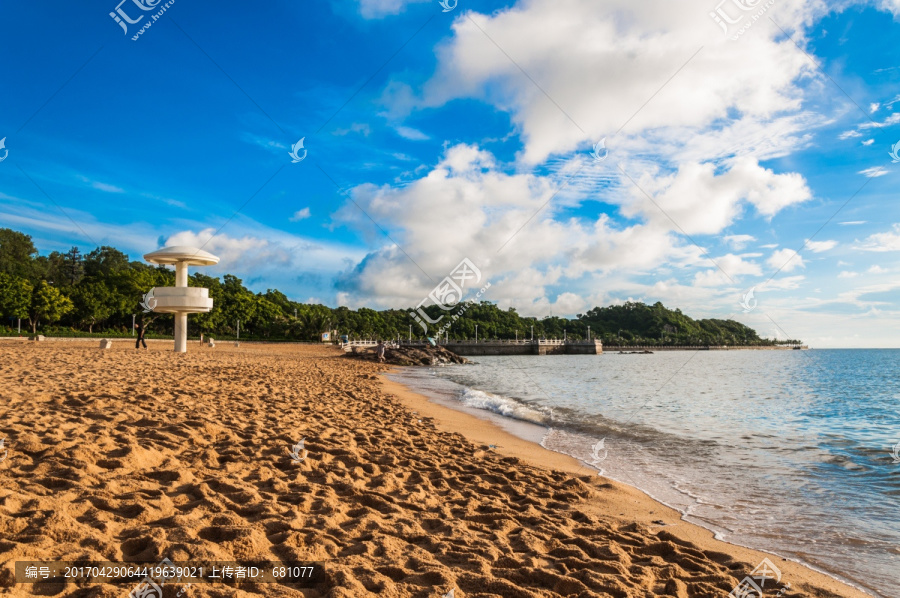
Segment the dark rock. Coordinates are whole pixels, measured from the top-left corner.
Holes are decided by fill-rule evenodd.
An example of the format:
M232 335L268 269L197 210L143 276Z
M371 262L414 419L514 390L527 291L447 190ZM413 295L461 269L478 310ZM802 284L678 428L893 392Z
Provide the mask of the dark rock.
M440 346L402 346L395 348L387 348L385 352L385 363L393 365L418 365L431 366L451 364L467 364L471 362L467 359ZM353 347L351 352L346 354L346 357L371 361L378 361L376 349L372 347Z

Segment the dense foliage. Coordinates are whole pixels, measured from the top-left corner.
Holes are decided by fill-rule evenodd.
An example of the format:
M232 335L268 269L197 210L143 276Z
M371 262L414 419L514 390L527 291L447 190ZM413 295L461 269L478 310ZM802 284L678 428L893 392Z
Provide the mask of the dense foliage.
M125 253L103 245L84 255L77 249L40 256L28 235L8 229L0 229L0 321L8 334L20 318L35 334L77 335L83 333L130 334L133 318L145 318L138 303L153 286L174 286L174 271L129 260ZM647 345L774 344L773 340L760 339L754 330L732 320L695 320L658 302L651 306L633 302L590 310L574 319L551 317L541 319L521 317L513 308L504 311L488 301L471 305L446 331L450 339L471 339L477 335L479 339L553 338L584 339L589 333L609 345ZM322 332L334 330L353 339L424 337L424 333L405 310L383 310L338 308L294 302L275 289L256 294L245 288L239 278L229 275L217 279L197 273L190 277L189 285L209 288L215 307L210 313L189 317L190 334L197 337L201 332L220 338L236 336L239 321L241 338L319 341ZM158 334L173 335L174 321L172 315L153 315L150 330ZM425 309L431 319L449 317L435 305Z

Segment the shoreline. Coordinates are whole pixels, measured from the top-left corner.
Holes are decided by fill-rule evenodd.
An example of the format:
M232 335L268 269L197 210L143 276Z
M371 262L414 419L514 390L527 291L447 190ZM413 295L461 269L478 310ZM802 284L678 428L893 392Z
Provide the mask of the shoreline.
M279 586L278 595L299 598L352 598L381 595L408 598L442 595L455 588L458 598L487 595L508 598L582 596L725 596L756 569L765 554L714 540L708 530L684 522L679 514L636 489L601 477L574 459L508 433L479 418L432 402L402 384L384 379L385 365L346 358L338 349L310 346L225 344L177 355L158 343L138 352L121 342L106 350L86 343L3 343L0 364L0 434L6 441L0 464L0 521L7 531L0 549L0 588L11 595L121 595L123 587L87 579L45 588L15 582L14 565L17 560L108 562L317 562L323 578L312 587ZM768 555L782 572L781 585L767 583L765 596L832 598L867 594L793 562ZM201 598L222 595L223 585L192 584L189 595ZM239 584L243 595L273 595L274 590L249 581Z
M659 531L664 530L683 541L696 545L699 549L728 554L738 560L760 562L768 556L781 569L783 578L791 583L792 588L807 584L821 588L840 596L863 596L871 598L878 595L837 575L804 562L716 538L716 532L697 523L687 521L682 512L662 502L639 488L611 478L597 475L597 470L570 456L544 447L539 441L528 440L501 426L495 419L508 419L487 411L478 415L438 402L400 382L389 379L387 375L400 373L401 369L395 366L379 377L385 391L422 416L432 418L436 427L445 432L460 434L470 441L505 457L517 458L539 469L560 471L578 477L593 475L604 485L604 493L590 500L594 504L580 506L595 515L616 520L623 525L637 523ZM527 426L543 427L529 422L519 422Z

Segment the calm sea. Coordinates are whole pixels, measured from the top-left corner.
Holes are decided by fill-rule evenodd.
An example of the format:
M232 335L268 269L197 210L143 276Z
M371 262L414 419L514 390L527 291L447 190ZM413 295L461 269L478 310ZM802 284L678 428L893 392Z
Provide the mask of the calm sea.
M438 400L505 420L509 429L585 462L585 474L596 472L639 488L683 513L686 520L712 529L720 539L799 560L883 596L900 597L900 462L895 462L900 436L900 350L812 350L802 351L661 352L648 355L477 357L477 365L405 370L394 378Z

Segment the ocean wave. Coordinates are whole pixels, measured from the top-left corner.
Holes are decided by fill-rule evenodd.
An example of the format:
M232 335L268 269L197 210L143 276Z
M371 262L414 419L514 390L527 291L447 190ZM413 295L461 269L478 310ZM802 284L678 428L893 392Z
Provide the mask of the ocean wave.
M546 426L549 422L549 414L541 410L530 407L514 399L471 388L462 388L458 398L465 406L489 411L507 417Z

